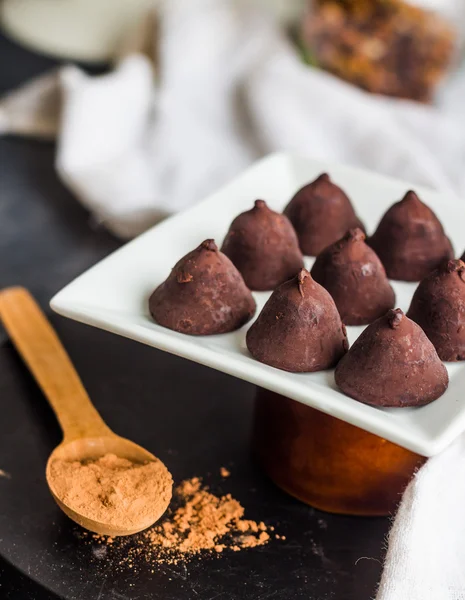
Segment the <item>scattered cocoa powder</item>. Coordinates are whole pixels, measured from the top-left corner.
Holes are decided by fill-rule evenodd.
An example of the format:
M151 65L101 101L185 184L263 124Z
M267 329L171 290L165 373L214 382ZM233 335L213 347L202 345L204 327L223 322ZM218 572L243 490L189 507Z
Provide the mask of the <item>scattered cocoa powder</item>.
M117 546L120 550L120 568L127 567L133 569L142 561L151 564L176 564L188 562L194 557L207 554L218 555L227 550L238 551L263 545L270 539L269 531L273 529L262 522L244 519L244 507L230 495L216 496L207 487L202 485L202 480L196 477L184 481L175 489L173 507L167 514L163 522L132 538L118 538L112 541L112 547ZM97 541L104 543L109 540L103 536L93 536Z
M148 521L153 517L153 522L161 516L168 506L172 492L172 477L162 462L158 460L140 464L109 453L100 458L84 462L57 459L51 465L50 473L55 494L71 509L88 518L119 529L130 530Z
M239 548L252 547L264 544L269 539L265 524L243 519L244 509L238 501L232 498L230 494L218 497L211 493L207 488L203 487L199 478L195 478L182 482L176 490L176 496L180 504L174 511L170 519L152 529L144 534L147 541L154 547L163 547L170 559L196 555L203 551L221 552L229 546L238 546Z
M225 467L221 467L220 469L220 473L221 477L226 478L228 478L231 474L231 472Z

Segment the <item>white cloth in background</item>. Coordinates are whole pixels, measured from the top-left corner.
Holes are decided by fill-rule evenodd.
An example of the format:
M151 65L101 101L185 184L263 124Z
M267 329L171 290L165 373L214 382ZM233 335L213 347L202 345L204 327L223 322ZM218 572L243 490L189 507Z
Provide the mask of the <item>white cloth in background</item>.
M63 179L98 217L119 235L130 236L138 233L161 216L184 208L213 191L261 155L277 150L290 150L306 155L367 167L387 174L450 191L465 192L465 128L458 128L456 121L432 107L372 96L329 75L305 66L276 27L260 13L226 0L173 0L164 5L160 43L160 86L152 87L150 70L139 63L148 60L140 56L126 58L112 74L99 78L69 73L63 80L65 102L57 165ZM153 94L154 119L149 119L148 108L150 89ZM88 150L98 126L98 150ZM120 118L123 111L129 124ZM127 137L132 123L132 134Z
M259 12L251 9L246 1L234 3L230 0L171 0L162 4L162 24L159 42L159 84L154 82L150 59L142 53L125 57L110 74L93 78L72 67L65 67L55 81L54 98L63 97L57 166L61 178L104 225L121 237L133 237L165 215L186 207L206 196L262 155L279 149L364 167L418 183L465 195L465 113L462 109L465 92L465 77L456 78L441 96L443 109L370 95L327 74L303 65L278 28ZM43 96L48 89L52 98L52 78L45 76L13 95L0 109L0 131L42 133L40 126L35 132L30 111L34 104L39 124L45 120L48 134L54 125ZM27 114L17 108L21 106L31 107Z
M442 109L369 95L331 76L303 65L277 27L260 13L249 8L248 3L229 0L169 0L163 4L159 44L158 83L154 83L151 59L141 53L124 57L111 74L91 78L74 67L64 67L54 81L62 96L62 116L58 131L57 169L62 179L104 225L122 237L134 236L165 215L182 209L205 197L262 155L277 150L287 150L314 157L356 165L465 196L465 80L458 78L442 96ZM389 549L377 600L465 600L465 436L460 437L447 451L428 461L406 490L389 539ZM11 110L21 92L0 107L0 131L34 132L33 119ZM47 78L26 88L40 122L45 112L41 91L51 84ZM47 134L54 122L47 120Z
M147 228L153 221L160 208L156 202L156 179L151 156L147 148L147 130L153 102L152 68L149 60L141 55L132 55L125 59L113 73L99 77L89 77L75 67L65 67L59 76L63 91L62 121L59 135L56 165L61 178L91 212L109 228L122 237L131 237Z
M389 536L389 546L377 600L465 600L465 435L463 435L439 455L429 459L409 485L404 494Z

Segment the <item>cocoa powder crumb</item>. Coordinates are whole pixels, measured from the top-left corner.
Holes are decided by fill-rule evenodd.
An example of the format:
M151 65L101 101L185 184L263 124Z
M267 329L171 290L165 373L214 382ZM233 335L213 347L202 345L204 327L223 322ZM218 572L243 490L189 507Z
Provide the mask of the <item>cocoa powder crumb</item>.
M183 482L176 491L177 495L182 501L181 505L175 510L171 520L153 529L146 534L151 544L173 549L180 554L196 554L203 550L214 550L217 545L218 539L226 535L240 520L243 515L244 510L240 503L232 498L230 494L220 497L215 496L206 489L201 489L201 481L197 478Z
M258 532L259 530L259 524L254 521L246 520L242 520L237 523L237 527L238 531L243 532L251 531L252 532Z
M238 539L240 539L240 546L243 548L249 548L254 547L265 544L270 538L269 534L266 532L261 532L258 537L251 535L242 536Z
M226 478L228 478L231 474L231 472L225 467L221 467L220 469L220 473L221 477Z
M192 495L200 489L201 485L201 481L199 477L195 477L190 479L182 481L179 485L176 490L178 496L188 496Z
M68 506L75 511L92 520L105 523L114 527L129 530L157 513L162 514L168 505L171 498L172 486L172 477L160 460L139 464L109 453L100 458L83 462L58 459L51 464L51 475L55 494Z
M243 519L244 509L241 504L230 495L216 496L207 487L203 487L200 478L194 478L182 482L175 491L175 497L179 505L172 513L170 519L143 534L152 547L161 547L169 551L170 559L174 560L191 556L207 551L220 553L229 547L233 550L261 545L267 542L269 538L266 525L262 522L258 523L254 521ZM239 535L246 532L251 534L247 536Z

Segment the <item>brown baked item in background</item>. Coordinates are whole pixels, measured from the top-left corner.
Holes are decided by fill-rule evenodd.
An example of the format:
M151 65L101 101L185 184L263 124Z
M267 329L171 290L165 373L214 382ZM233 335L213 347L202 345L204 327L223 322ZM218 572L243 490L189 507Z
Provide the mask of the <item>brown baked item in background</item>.
M438 15L400 0L314 0L301 26L300 40L305 52L309 52L317 65L370 92L425 102L430 101L436 86L450 65L454 53L455 33L451 25Z

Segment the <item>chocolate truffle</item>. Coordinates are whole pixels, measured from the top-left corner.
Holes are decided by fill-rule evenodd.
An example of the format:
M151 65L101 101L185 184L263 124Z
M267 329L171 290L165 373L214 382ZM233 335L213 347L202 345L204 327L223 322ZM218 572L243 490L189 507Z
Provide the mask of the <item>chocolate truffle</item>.
M460 259L461 260L465 262L465 250L464 252Z
M299 269L303 267L303 259L295 232L287 217L271 210L263 200L256 200L252 209L239 215L233 220L222 246L222 252L227 255L241 273L245 282L250 289L260 291L272 290L295 275Z
M450 242L444 232L442 225L433 211L421 201L413 191L408 191L402 200L390 207L381 220L376 231L367 242L377 253L385 268L389 278L406 281L419 281L438 266L442 261L453 257L453 250Z
M407 316L417 323L423 330L433 344L441 360L446 361L454 361L465 360L465 263L460 260L450 260L445 262L439 267L422 280L414 294Z
M446 368L440 360L433 345L419 326L404 315L400 309L391 310L366 328L337 366L335 373L335 382L345 394L364 403L380 407L410 407L428 404L442 395L448 387L448 376Z
M200 246L180 259L164 282L154 291L149 300L150 313L157 323L172 330L191 335L205 335L225 333L238 329L254 315L256 308L255 302L242 277L230 260L219 251L213 239L204 241Z
M340 239L348 229L358 227L365 229L357 216L348 197L342 189L333 183L327 173L323 173L316 180L300 189L294 196L284 210L284 214L288 217L297 233L301 250L305 255L314 256L318 255L324 248Z
M368 324L385 314L387 310L394 307L395 301L395 294L387 278L385 270L381 262L375 253L365 242L365 233L359 228L349 230L342 239L328 247L319 254L312 268L311 273L314 280L322 285L331 295L337 307L343 321L347 325L359 325Z
M347 350L348 346L345 328L332 298L324 288L315 282L308 271L302 268L295 277L279 286L270 297L255 322L248 331L246 338L247 348L258 361L286 371L295 372L309 372L318 371L334 367Z

